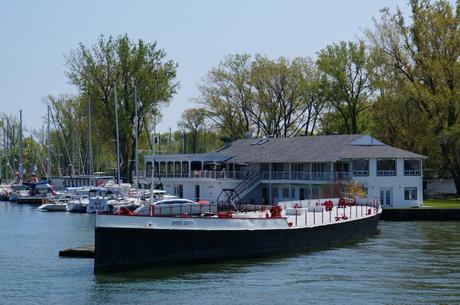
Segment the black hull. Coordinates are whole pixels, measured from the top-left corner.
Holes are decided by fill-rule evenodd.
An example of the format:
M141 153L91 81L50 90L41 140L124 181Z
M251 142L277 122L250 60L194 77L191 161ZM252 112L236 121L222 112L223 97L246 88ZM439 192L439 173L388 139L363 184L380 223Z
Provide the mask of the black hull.
M18 198L16 202L18 204L25 204L36 205L40 205L44 204L47 200L46 198L28 198L26 199L22 198Z
M95 231L95 253L94 272L114 271L158 265L177 264L188 264L208 262L219 260L264 257L285 252L301 250L340 242L375 232L379 219L379 213L375 216L363 219L309 228L295 229L240 231L169 230L136 229L128 228L111 228L97 227Z

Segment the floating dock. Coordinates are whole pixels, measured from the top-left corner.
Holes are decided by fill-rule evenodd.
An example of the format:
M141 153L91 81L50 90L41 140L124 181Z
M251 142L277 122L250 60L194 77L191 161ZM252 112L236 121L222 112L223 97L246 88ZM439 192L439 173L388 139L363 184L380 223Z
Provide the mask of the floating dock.
M72 248L70 248L59 251L59 256L62 257L83 258L94 258L95 256L95 246L93 245L85 245L87 246L83 246Z
M387 208L383 210L380 219L386 221L460 221L460 209L434 208Z

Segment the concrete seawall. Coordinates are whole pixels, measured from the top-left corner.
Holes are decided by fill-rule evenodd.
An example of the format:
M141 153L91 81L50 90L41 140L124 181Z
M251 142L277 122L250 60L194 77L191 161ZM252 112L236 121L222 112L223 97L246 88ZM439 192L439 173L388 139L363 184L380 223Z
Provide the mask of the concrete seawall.
M384 221L460 221L460 209L449 209L427 208L389 208L387 209L383 209L380 219Z

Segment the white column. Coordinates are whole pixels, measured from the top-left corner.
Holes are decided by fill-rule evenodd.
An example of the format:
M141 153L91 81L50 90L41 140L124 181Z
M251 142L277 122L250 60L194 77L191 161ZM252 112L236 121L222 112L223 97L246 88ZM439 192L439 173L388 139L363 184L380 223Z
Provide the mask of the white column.
M418 193L418 202L420 206L423 206L424 202L423 201L423 161L424 160L420 159L420 185Z
M331 181L334 173L333 172L333 164L335 163L331 162L330 169L330 179Z
M271 163L268 163L269 167L269 178L268 176L269 180L269 204L272 204L273 200L272 199L272 192L271 177Z

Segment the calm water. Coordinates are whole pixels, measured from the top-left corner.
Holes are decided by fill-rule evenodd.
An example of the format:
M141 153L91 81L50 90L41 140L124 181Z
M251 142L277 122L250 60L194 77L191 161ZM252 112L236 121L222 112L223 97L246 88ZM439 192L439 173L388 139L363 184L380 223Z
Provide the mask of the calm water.
M58 258L58 251L63 248L93 243L94 215L38 212L31 207L5 203L0 203L0 304L236 304L460 304L460 223L410 222L393 223L381 222L378 234L335 247L269 259L175 268L152 269L128 273L94 276L92 270L92 259Z

